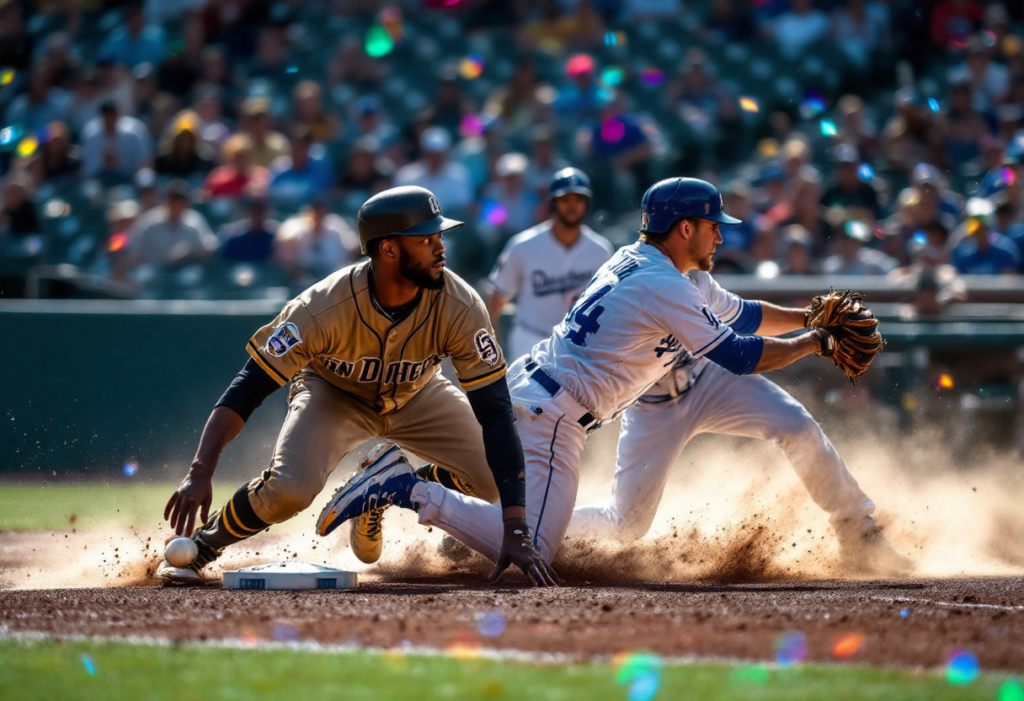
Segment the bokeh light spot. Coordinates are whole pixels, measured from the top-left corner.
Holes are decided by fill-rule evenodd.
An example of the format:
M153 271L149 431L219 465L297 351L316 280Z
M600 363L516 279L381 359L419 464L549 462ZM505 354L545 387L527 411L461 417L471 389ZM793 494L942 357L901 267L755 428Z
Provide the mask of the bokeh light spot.
M869 182L873 180L875 176L874 172L871 166L867 164L861 164L858 169L858 175L861 180L865 182Z
M35 153L38 147L39 143L38 139L34 136L28 136L19 143L16 150L17 155L21 157L28 157Z
M1024 701L1024 688L1016 681L1011 679L1007 681L1000 687L998 701Z
M937 383L937 388L941 390L946 390L953 389L955 385L954 379L951 375L943 373L939 377Z
M837 128L834 122L827 120L821 120L820 125L821 135L829 137L834 137L837 133Z
M402 13L400 9L395 7L387 7L382 9L379 16L381 25L389 35L393 42L397 42L402 39L404 30L402 20Z
M1008 167L1003 167L1000 172L1000 179L1004 181L1008 186L1013 186L1016 182L1016 175L1013 169Z
M462 77L468 80L474 80L478 78L482 75L484 67L484 60L478 55L471 54L460 59L459 68L459 72Z
M571 79L585 74L592 73L595 68L594 60L589 55L583 54L575 54L566 61L565 68L565 72Z
M508 212L502 205L496 202L490 201L484 204L483 211L484 220L489 224L493 226L499 226L505 223L508 217Z
M621 119L614 117L609 117L602 121L600 132L601 139L606 143L611 144L617 143L623 139L625 134L625 124Z
M467 114L461 121L459 131L461 136L465 138L474 137L482 135L484 131L483 121L476 114Z
M258 637L253 629L249 628L244 628L241 635L241 641L244 647L249 648L253 648L257 646L259 641Z
M775 657L777 663L783 667L789 667L801 662L806 658L807 652L807 643L805 634L798 631L788 631L780 636L776 641L774 645Z
M110 237L108 244L108 251L111 253L115 253L122 250L126 247L128 240L127 233L116 233Z
M770 671L764 664L760 664L738 669L730 673L729 678L730 684L734 686L743 686L747 685L762 686L768 682L770 677Z
M833 656L839 659L849 659L858 653L865 639L865 635L861 633L849 633L838 637L833 645L832 652Z
M624 73L621 68L614 66L610 66L602 71L600 78L600 82L607 87L616 87L622 84L624 77Z
M482 636L493 638L500 636L505 630L507 622L507 616L498 608L496 607L488 611L475 613L474 619L477 629Z
M86 672L91 676L96 676L96 669L93 661L88 654L83 654L80 656L80 660Z
M933 97L929 97L927 101L929 108L932 112L939 112L940 106L938 100Z
M626 45L628 38L625 32L621 31L607 31L604 36L604 42L605 46L622 46Z
M747 96L741 96L739 99L739 105L743 111L756 114L760 111L758 102L755 98Z
M900 617L902 618L906 618L910 615L910 611L909 608L902 608L900 611Z
M800 114L803 119L813 119L825 112L826 108L825 100L821 92L813 89L805 92L798 108Z
M949 683L956 685L966 685L975 679L979 673L979 665L976 656L968 651L960 650L955 650L950 656L946 668L946 676Z
M641 73L641 79L644 84L650 86L656 86L661 84L664 82L665 76L664 72L657 68L649 67L643 69Z
M122 466L122 470L123 474L127 477L132 477L137 473L139 469L139 465L137 461L128 461Z
M394 46L394 42L391 36L383 26L375 24L368 30L365 41L364 48L367 55L374 58L379 58L385 56L393 50Z
M459 633L446 648L446 652L453 657L460 660L477 659L480 657L480 643L476 638L467 633Z
M13 83L14 77L15 79L16 71L12 68L5 68L0 71L0 86L7 86Z
M616 670L616 683L626 688L628 701L650 701L656 694L660 686L662 667L662 659L654 653L630 653L617 655L612 662Z

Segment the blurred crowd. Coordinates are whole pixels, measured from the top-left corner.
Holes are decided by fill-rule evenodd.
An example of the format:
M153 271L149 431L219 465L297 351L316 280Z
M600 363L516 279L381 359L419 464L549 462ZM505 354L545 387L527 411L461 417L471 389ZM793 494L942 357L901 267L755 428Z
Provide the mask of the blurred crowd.
M484 279L507 238L548 217L547 187L553 173L569 164L584 169L594 182L590 224L620 246L635 239L640 195L655 180L675 174L703 177L722 187L727 211L745 221L724 230L715 270L756 275L918 275L954 295L956 275L1011 275L1024 271L1024 4L958 0L412 0L385 5L365 0L0 1L0 295L23 296L34 274L70 280L62 295L256 297L300 288L360 258L353 216L366 197L393 185L418 184L435 192L446 213L469 224L448 239L451 267L474 283Z

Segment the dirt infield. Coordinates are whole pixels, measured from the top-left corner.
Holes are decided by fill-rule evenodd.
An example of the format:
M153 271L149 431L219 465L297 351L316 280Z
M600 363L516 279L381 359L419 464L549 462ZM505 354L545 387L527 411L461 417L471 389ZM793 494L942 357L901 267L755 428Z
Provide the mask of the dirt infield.
M369 583L347 592L230 592L215 588L169 590L143 586L99 589L0 591L0 633L41 632L54 635L149 636L179 641L239 638L254 644L259 640L310 640L391 648L404 643L462 650L481 646L590 656L646 648L671 657L689 655L771 659L773 642L786 630L806 633L809 660L831 660L834 641L845 633L862 633L866 638L854 661L879 665L934 666L943 664L954 647L974 651L984 669L1024 670L1024 583L1018 578L939 580L894 583L829 581L732 585L689 583L611 587L574 586L553 590L534 590L505 586L490 587L465 578L461 582L425 581L405 584ZM498 608L508 625L498 637L485 637L478 628L480 615Z

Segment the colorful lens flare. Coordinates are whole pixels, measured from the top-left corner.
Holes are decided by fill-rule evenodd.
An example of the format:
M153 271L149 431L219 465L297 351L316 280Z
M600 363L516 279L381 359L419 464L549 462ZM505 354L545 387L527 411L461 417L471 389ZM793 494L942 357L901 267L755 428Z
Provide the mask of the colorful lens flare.
M968 651L956 650L950 656L946 668L946 677L950 684L957 685L965 685L970 683L978 676L980 669L976 656Z
M476 613L474 617L477 629L484 637L494 638L498 637L504 632L507 622L507 618L503 612L498 608L494 608L489 611Z
M484 68L484 61L479 55L470 54L460 60L459 67L459 72L462 77L468 80L475 80L481 76Z
M869 182L873 180L875 176L875 174L871 166L867 164L861 164L858 169L858 175L861 180L865 182Z
M374 24L368 31L365 39L364 48L367 55L373 58L380 58L390 53L394 48L394 40L385 28L378 24Z
M783 667L789 667L801 662L807 657L807 643L805 634L798 631L790 631L781 635L776 641L774 647L776 662Z
M93 661L88 654L83 654L80 656L80 660L86 672L91 676L96 676L96 669Z
M754 97L742 96L739 99L739 107L745 112L756 114L760 111L759 103Z
M483 216L485 221L492 226L499 226L505 223L508 218L508 212L501 204L494 202L486 202L483 208Z
M610 117L602 121L600 132L600 136L602 141L608 144L612 144L620 142L625 137L625 124L621 119L614 117Z
M837 128L834 122L827 120L820 120L820 131L823 136L832 137L836 136L837 132Z
M131 477L135 475L139 470L139 466L138 462L134 461L129 461L124 464L122 468L123 474L127 477Z
M604 42L605 46L625 46L628 40L627 35L622 31L607 31L604 36Z
M937 384L937 388L941 390L947 390L955 388L955 383L953 377L948 374L941 374L938 379Z
M940 110L940 106L938 100L930 96L927 101L929 108L932 112L937 112Z
M12 84L17 72L12 68L5 68L0 71L0 87L4 87Z
M840 636L835 642L832 649L832 655L838 659L849 659L858 653L865 639L865 635L860 633L850 633Z
M1000 688L998 697L998 701L1024 701L1024 687L1014 680L1007 680Z
M665 73L660 69L648 67L650 68L644 68L641 73L641 79L644 84L650 86L656 86L662 84L665 79Z
M631 701L650 701L656 694L660 686L662 667L663 663L660 657L653 653L633 653L617 655L612 662L616 670L616 682L627 689L627 698Z
M600 78L600 82L607 87L616 87L622 84L624 77L624 72L621 68L614 66L610 66L602 71Z

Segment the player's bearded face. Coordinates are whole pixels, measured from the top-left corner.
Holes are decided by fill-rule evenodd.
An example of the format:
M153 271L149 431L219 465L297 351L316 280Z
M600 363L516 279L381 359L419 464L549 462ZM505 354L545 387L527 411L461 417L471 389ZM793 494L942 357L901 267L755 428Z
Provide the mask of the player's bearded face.
M561 224L567 227L576 227L580 225L586 214L588 202L587 198L577 193L569 193L554 200L553 212L555 217L559 220Z
M439 233L424 237L398 237L399 242L398 247L400 252L399 265L399 271L401 275L419 287L430 289L441 289L444 285L443 271L445 260L445 250Z
M718 245L722 242L718 224L705 220L699 219L690 224L697 227L691 230L691 237L689 247L690 258L695 261L698 269L704 271L710 271L713 266L713 257Z

